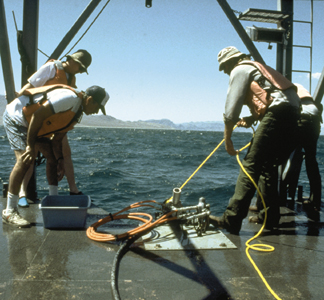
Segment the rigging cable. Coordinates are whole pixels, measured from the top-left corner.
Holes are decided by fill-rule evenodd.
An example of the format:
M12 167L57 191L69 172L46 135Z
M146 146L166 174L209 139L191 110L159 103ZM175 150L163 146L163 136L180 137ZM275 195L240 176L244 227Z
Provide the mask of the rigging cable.
M12 11L14 22L16 30L17 35L18 45L19 46L18 48L19 50L19 47L23 47L19 45L20 41L18 40L21 39L23 34L23 31L19 31L18 29L16 20L14 11ZM37 49L38 51L48 58L49 58L49 56L38 48ZM20 55L22 56L21 52Z
M111 1L109 0L106 3L94 19L82 35L77 41L70 49L60 60L61 60L71 52L74 47L78 44L88 31L94 23L105 8L108 4Z

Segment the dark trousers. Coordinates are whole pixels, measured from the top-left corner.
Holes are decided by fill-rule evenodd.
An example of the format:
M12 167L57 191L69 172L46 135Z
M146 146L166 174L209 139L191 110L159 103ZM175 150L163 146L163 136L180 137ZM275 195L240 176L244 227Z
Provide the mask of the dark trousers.
M288 104L281 104L273 108L269 108L259 125L251 142L250 146L242 164L247 173L251 176L255 183L262 185L262 192L267 200L268 213L272 215L273 220L279 220L279 202L278 195L274 199L272 195L277 195L277 182L278 175L277 166L287 159L297 144L297 122L300 114ZM242 220L247 216L249 207L256 190L253 184L246 174L241 169L237 181L234 195L230 200L228 205L222 217L228 230L235 233L240 231Z
M310 201L315 207L320 208L321 202L321 178L318 165L316 158L317 146L317 141L319 137L320 131L320 121L319 117L315 116L311 116L301 115L298 125L300 137L300 146L304 149L305 153L305 163L307 175L309 180L310 188Z

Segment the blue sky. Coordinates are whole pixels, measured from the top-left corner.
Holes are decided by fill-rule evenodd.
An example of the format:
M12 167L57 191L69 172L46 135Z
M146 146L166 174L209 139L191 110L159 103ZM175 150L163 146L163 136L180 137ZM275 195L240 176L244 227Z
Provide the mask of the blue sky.
M111 97L106 107L106 113L118 119L130 121L167 118L176 123L195 121L221 121L223 112L228 83L228 76L218 71L217 53L224 47L235 46L243 53L247 50L216 0L153 0L151 8L145 8L145 0L111 0L103 12L85 36L73 50L86 49L92 54L93 60L89 70L89 75L83 74L77 76L77 86L83 90L92 85L99 85L106 88ZM61 40L91 0L39 0L39 37L38 48L48 55L52 53ZM15 13L18 29L22 30L23 0L4 0L16 90L20 90L21 66L17 48L15 27L11 11ZM323 25L324 1L314 1L313 66L312 93L315 88L324 65L323 42ZM254 0L227 0L233 10L242 12L250 8L277 9L277 0L260 1ZM296 24L294 30L294 44L310 45L310 26L306 24ZM295 20L310 21L310 1L302 0L295 0ZM309 69L309 50L297 49L294 53L294 69ZM276 53L276 45L269 51L267 43L257 43L256 46L268 65L275 67ZM102 0L92 15L73 40L66 51L75 43L107 1ZM308 87L308 79L305 73L293 73L293 81ZM273 24L260 23L242 21L242 26L277 27ZM38 68L46 61L46 57L38 52ZM0 78L0 94L4 94L5 87L1 71Z

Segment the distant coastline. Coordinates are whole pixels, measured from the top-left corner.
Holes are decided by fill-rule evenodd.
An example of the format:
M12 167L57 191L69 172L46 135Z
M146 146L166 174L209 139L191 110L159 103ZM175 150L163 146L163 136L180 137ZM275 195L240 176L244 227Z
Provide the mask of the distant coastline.
M86 127L109 128L114 128L137 129L149 129L172 130L187 130L210 131L224 131L224 125L222 121L208 122L191 122L179 124L176 124L171 121L167 119L157 120L151 120L125 121L119 120L111 116L99 115L90 115L92 116L83 115L80 124L77 124L76 127ZM3 125L2 120L2 116L5 109L6 104L6 100L4 96L0 95L0 125ZM247 131L244 129L245 133Z
M80 123L75 126L78 127L92 127L115 128L143 129L150 129L173 130L186 130L209 131L224 131L224 124L222 121L208 122L192 122L186 123L176 124L171 121L167 119L158 120L154 120L122 121L117 119L111 116L97 115L88 116L84 115Z
M119 120L111 116L97 115L90 115L92 116L83 115L81 122L75 126L78 127L85 127L108 128L113 128L136 129L146 129L169 130L179 130L202 131L207 131L224 132L224 125L223 121L190 122L176 124L171 121L167 119L155 120L149 119L151 120L125 121ZM0 126L3 126L2 117L3 113L5 109L6 104L6 100L4 96L0 94ZM238 128L234 131L239 132L252 132L252 129ZM321 135L324 135L324 127L322 123Z

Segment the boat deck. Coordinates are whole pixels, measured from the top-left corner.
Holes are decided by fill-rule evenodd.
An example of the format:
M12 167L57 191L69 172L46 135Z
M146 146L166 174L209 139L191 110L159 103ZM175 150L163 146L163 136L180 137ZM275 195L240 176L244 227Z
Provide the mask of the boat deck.
M114 258L119 246L113 243L100 243L90 240L86 235L85 230L50 230L43 227L42 214L37 203L20 210L21 214L33 223L31 228L19 229L1 223L0 246L0 299L56 299L113 299L111 292L111 269ZM225 236L238 248L233 249L207 250L147 251L142 247L133 247L122 259L119 271L119 290L121 299L170 299L174 300L207 299L245 299L249 300L260 299L274 299L258 275L245 253L245 242L257 233L261 225L251 224L245 219L240 235L232 235L224 231ZM324 273L323 263L324 259L324 237L323 214L321 213L319 222L310 221L301 206L296 203L293 210L286 208L281 208L282 215L280 227L276 232L265 231L252 243L265 243L275 247L275 251L269 253L250 250L251 256L274 292L282 299L323 299L324 289L323 283ZM93 205L88 211L87 227L109 213ZM5 199L1 197L0 206L1 212L5 204Z

